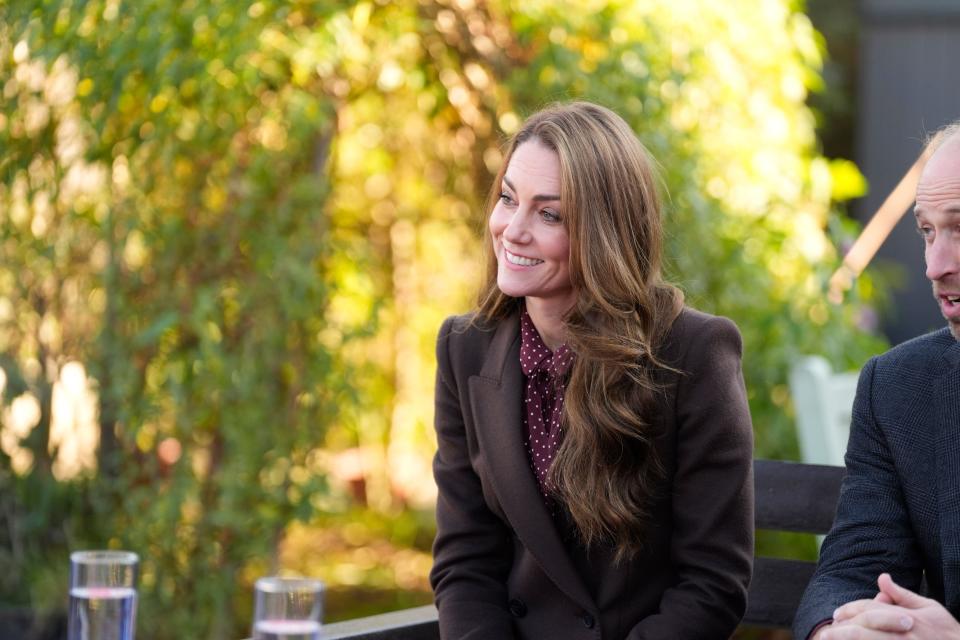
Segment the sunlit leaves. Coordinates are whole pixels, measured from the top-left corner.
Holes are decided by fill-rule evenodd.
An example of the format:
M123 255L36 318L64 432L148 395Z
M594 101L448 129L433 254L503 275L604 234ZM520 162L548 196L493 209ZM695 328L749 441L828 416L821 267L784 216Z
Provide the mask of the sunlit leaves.
M86 360L99 380L103 434L117 445L101 448L101 478L94 491L104 510L83 526L83 544L103 545L100 530L122 536L119 543L142 550L148 582L144 610L178 611L166 632L178 638L182 622L199 633L213 619L222 632L235 624L223 611L230 575L253 556L271 554L276 537L291 519L309 514L312 493L327 490L315 479L284 477L281 488L260 484L257 471L265 460L301 460L321 443L346 366L318 338L329 301L328 230L323 203L327 190L326 163L333 134L331 110L322 94L337 51L321 30L329 8L295 9L286 4L260 3L258 9L223 2L137 4L91 2L81 10L64 2L51 33L46 16L9 14L4 21L23 41L3 32L0 46L17 67L4 104L3 209L15 214L3 220L5 268L30 274L0 291L16 307L3 328L20 356L54 370L69 357ZM269 39L292 26L299 28L290 46ZM269 517L249 519L258 504L271 504ZM148 527L129 526L131 515L158 523ZM43 393L44 371L28 378ZM77 312L62 304L71 290Z

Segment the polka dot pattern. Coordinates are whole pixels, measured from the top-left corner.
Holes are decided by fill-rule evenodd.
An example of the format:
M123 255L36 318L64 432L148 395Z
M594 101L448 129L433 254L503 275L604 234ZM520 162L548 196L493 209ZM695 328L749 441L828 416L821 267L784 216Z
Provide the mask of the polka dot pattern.
M546 505L554 513L555 508L548 479L548 472L562 439L561 417L563 412L563 399L566 382L566 375L574 360L574 353L565 345L561 345L554 353L548 349L524 307L520 317L521 331L520 365L526 380L524 395L523 427L526 452Z

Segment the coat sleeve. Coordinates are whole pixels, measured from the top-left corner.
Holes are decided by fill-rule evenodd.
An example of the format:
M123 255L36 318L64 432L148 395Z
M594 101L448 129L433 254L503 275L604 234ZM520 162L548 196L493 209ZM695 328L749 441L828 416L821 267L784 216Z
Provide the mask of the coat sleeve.
M710 318L694 331L685 331L681 369L675 397L677 422L676 469L672 487L673 528L670 551L679 580L662 594L658 613L645 618L630 631L629 640L728 639L743 616L752 568L754 532L752 463L753 451L752 426L741 368L742 340L735 324L724 318Z
M514 636L506 589L507 578L512 562L512 537L504 522L487 507L479 478L471 465L470 452L463 415L467 395L457 387L462 381L456 380L451 362L450 345L453 320L448 318L441 329L437 344L437 373L435 397L435 423L438 445L433 466L438 492L436 513L437 533L433 547L434 563L430 577L439 613L441 638L452 640L508 640Z
M803 596L794 623L794 637L803 640L819 622L830 619L838 606L857 599L874 598L878 589L876 581L881 572L889 572L898 583L914 591L919 589L922 576L922 560L912 528L901 485L885 435L878 424L873 408L873 382L878 360L872 359L861 371L854 403L849 441L845 459L847 474L843 482L834 523L822 546L819 564Z

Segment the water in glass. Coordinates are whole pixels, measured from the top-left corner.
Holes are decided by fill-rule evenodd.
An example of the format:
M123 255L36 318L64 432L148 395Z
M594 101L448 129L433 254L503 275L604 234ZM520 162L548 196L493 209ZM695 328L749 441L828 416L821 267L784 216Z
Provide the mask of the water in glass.
M254 629L254 640L319 640L320 636L321 624L314 620L268 620L257 620Z
M127 587L74 587L70 589L69 632L69 640L134 640L134 626L136 603L136 589Z

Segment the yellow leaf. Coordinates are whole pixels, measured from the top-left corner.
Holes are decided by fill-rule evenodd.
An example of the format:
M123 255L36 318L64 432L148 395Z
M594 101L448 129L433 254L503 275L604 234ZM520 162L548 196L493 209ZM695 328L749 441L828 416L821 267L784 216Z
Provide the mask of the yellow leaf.
M829 166L832 183L831 196L833 200L840 202L863 196L868 192L868 185L867 181L854 162L844 159L832 159Z

